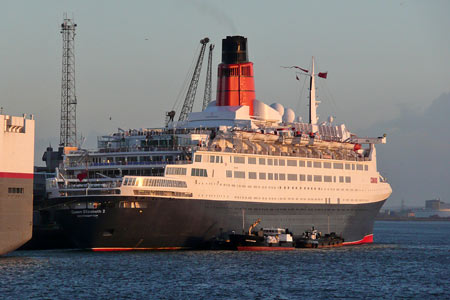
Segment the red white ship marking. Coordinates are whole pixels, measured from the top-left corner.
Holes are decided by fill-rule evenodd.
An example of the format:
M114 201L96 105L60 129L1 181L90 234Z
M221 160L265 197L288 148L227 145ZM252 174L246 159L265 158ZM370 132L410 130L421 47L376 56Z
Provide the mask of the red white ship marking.
M32 173L22 173L4 172L0 172L0 178L13 178L28 179L32 179L34 178L34 174Z

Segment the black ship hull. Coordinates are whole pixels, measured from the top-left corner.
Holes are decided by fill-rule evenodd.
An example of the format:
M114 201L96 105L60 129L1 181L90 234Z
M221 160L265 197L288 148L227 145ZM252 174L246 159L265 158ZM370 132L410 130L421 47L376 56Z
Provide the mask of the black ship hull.
M70 198L70 203L78 203L88 208L76 209L61 209L57 211L57 220L78 248L98 250L171 249L195 249L209 247L213 241L222 241L233 233L240 233L257 219L261 218L260 227L274 227L287 228L294 233L294 238L313 226L324 233L335 232L344 238L347 244L358 244L372 241L374 219L385 200L368 204L351 205L341 204L313 204L261 203L183 199L131 197L118 196L88 196L90 197Z

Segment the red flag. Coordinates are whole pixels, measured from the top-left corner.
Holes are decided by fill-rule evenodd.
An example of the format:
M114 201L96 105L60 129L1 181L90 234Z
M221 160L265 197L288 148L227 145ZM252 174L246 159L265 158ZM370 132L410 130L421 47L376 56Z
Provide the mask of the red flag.
M318 78L319 77L326 79L327 77L327 73L329 72L319 72L318 74Z
M83 171L85 172L82 172L78 174L77 173L77 178L78 178L80 182L84 180L88 175L87 171Z

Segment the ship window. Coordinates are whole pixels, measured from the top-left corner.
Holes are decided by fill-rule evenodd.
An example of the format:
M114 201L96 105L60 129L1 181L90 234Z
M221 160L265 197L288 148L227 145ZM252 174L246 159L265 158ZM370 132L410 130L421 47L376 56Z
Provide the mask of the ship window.
M274 173L274 180L278 180L279 178L278 173Z
M256 158L254 157L248 157L248 164L256 164Z
M297 174L288 174L287 178L288 178L289 181L297 181Z
M330 169L332 165L331 162L324 162L323 165L324 168L326 168Z
M305 161L299 161L299 167L305 167Z
M287 160L287 166L295 166L296 168L297 164L297 161L295 160Z
M350 164L345 164L345 168L346 170L350 170L351 169Z
M152 161L157 162L158 162L163 160L163 156L152 156ZM201 158L200 156L200 160L201 162Z
M355 170L355 164L352 164L352 170Z
M169 187L186 188L187 186L186 182L182 181L173 180L161 179L144 179L143 184L143 186L150 186L165 187Z
M344 182L344 176L339 176L339 182L342 183Z
M278 159L274 159L274 166L278 166Z
M364 165L364 170L367 171L368 171L368 165Z
M324 176L324 182L332 182L332 176Z
M273 159L267 159L267 164L269 165L273 165Z
M266 173L260 172L259 175L259 179L265 180L266 178Z
M245 172L241 171L234 171L234 178L240 178L244 179L245 177Z
M302 181L306 181L306 175L302 174L299 175L299 180Z
M128 183L127 185L130 186L134 186L136 181L136 178L129 178Z
M363 165L362 164L358 164L356 165L357 169L358 170L363 170Z
M265 158L259 158L259 164L261 165L265 165L266 163L265 162Z
M286 175L284 173L280 173L279 176L279 180L286 180Z
M119 207L122 208L147 208L147 204L146 202L130 201L122 201L119 203Z
M249 172L248 178L251 179L257 179L257 173L255 172Z
M245 157L235 156L234 159L234 163L238 163L243 164L245 163Z
M227 170L226 172L226 176L227 178L231 178L232 176L232 171L231 170Z
M140 159L141 162L145 162L150 161L150 156L141 156Z
M171 168L167 168L166 174L169 175L186 175L186 168L170 167Z
M268 173L268 180L273 180L273 173Z
M191 171L191 176L194 176L207 177L207 173L206 169L204 169L192 168Z
M345 178L345 182L347 183L351 183L351 177L350 176L346 176Z
M279 159L279 166L285 166L285 160L283 159Z
M128 183L129 178L125 178L123 182L123 184L125 187Z
M8 187L8 193L11 194L23 194L24 192L24 188L14 187Z
M312 175L307 175L307 181L312 181Z
M312 162L311 161L307 161L307 167L312 167Z
M215 162L218 163L223 163L223 157L221 156L216 156L216 158Z
M334 169L343 169L343 163L334 163L334 165L333 163Z
M313 164L314 168L321 168L322 165L321 162L314 162Z
M215 161L215 157L216 156L212 155L210 157L210 163L214 163Z
M322 182L322 176L320 175L314 175L314 181L317 182Z
M196 156L195 154L195 162L201 162L202 160L202 155L197 154Z

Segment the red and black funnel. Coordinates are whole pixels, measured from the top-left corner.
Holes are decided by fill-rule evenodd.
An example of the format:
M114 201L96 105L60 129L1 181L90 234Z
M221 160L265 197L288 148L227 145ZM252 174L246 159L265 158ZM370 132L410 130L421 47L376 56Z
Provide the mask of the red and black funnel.
M253 101L255 98L255 93L253 73L253 63L248 61L247 43L247 39L241 36L227 36L227 38L222 40L222 62L218 67L217 98L216 106L249 106L250 115L253 115Z

